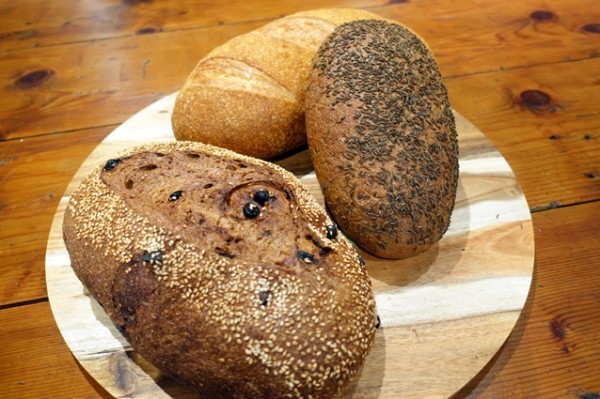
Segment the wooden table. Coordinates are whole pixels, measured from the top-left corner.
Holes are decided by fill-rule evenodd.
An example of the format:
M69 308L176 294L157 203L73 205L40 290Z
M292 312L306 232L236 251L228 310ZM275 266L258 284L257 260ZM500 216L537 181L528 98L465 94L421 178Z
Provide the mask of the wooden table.
M59 199L82 161L113 129L145 106L179 89L199 58L228 38L252 30L277 17L302 10L325 7L361 7L409 25L428 41L438 60L454 108L484 132L511 165L527 197L534 222L536 256L532 289L516 328L490 363L454 397L458 398L600 398L600 50L600 9L596 0L558 1L526 0L515 2L475 0L366 0L344 1L314 0L278 2L258 1L203 2L134 0L113 1L37 0L20 1L0 0L0 252L3 260L0 264L0 393L5 398L110 398L109 394L82 370L63 341L50 309L44 276L44 258L49 230Z

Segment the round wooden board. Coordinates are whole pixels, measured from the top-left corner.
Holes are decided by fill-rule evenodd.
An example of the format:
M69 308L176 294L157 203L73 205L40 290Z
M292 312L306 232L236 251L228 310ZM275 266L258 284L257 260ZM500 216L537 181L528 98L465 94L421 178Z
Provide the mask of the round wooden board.
M412 259L397 261L378 259L363 253L374 288L382 327L377 331L375 343L363 369L341 396L345 398L448 398L477 374L502 345L511 331L524 305L530 286L534 262L534 243L530 213L520 186L506 161L478 129L460 115L455 113L461 151L459 188L450 228L442 240L428 251ZM92 168L116 156L126 148L154 141L174 140L169 121L176 93L160 100L139 112L111 133L84 162L61 199L49 236L46 259L46 277L50 304L60 331L75 357L96 381L115 397L142 398L199 398L196 393L162 374L136 354L110 321L102 309L74 275L62 237L63 214L71 193ZM296 174L323 205L323 198L306 150L276 162Z

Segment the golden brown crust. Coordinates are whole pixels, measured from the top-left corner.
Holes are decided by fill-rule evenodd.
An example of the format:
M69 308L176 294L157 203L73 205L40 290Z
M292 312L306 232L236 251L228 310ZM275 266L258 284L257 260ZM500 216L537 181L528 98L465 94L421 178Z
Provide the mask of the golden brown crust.
M360 258L344 236L330 233L332 222L294 175L274 165L200 143L176 142L150 145L133 150L97 169L85 179L70 200L65 214L63 230L73 269L137 352L160 369L196 387L204 397L261 398L328 398L338 392L362 365L373 341L376 318L371 284Z
M337 25L351 20L380 17L367 11L348 9L324 9L301 12L272 22L254 31L236 37L216 48L200 61L181 89L176 101L172 117L172 125L176 139L199 141L230 149L251 156L267 159L298 148L307 143L304 125L304 100L307 77L314 56L320 44Z
M309 149L317 177L322 187L327 205L343 231L362 249L379 257L398 259L413 256L425 250L440 239L448 227L456 193L458 174L458 146L454 121L443 82L434 59L423 41L408 29L385 21L363 20L340 25L322 45L315 60L308 83L306 119Z

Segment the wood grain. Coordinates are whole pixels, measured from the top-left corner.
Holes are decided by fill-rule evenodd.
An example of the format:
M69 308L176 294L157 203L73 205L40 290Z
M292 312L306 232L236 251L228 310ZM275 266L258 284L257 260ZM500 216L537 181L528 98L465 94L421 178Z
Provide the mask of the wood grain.
M45 246L48 236L48 227L51 223L59 201L66 187L65 182L70 180L77 169L101 139L102 140L113 128L99 128L53 136L45 136L5 142L0 147L0 244L4 261L0 263L0 307L20 302L34 300L47 297L44 269Z
M372 0L351 1L319 0L272 2L264 0L254 1L205 2L199 7L195 1L178 1L175 6L162 2L127 1L81 2L70 0L48 2L41 0L27 0L19 7L5 7L0 9L5 21L0 28L0 44L4 50L12 50L62 45L77 42L112 39L125 36L154 34L260 21L264 24L269 20L300 11L318 8L335 7L365 8L385 16L405 23L422 33L425 38L435 45L442 58L461 55L461 62L453 63L461 69L452 74L472 73L472 68L493 65L486 70L585 58L598 49L584 28L588 23L598 21L600 17L595 0L582 0L549 3L538 0L526 0L513 3L510 7L498 8L494 2L475 0L458 2L450 0L436 1L426 0L400 1ZM515 45L522 47L521 57L505 57L515 50ZM543 55L536 49L540 47L547 47ZM447 31L457 32L453 35L445 35ZM577 10L591 10L584 14ZM465 50L471 57L464 58Z
M267 19L240 18L249 6L236 2L225 7L239 6L239 23L192 28L183 21L178 29L133 36L123 34L120 27L111 25L110 21L117 20L127 29L146 18L129 12L147 13L158 19L180 11L173 8L167 13L158 1L148 5L143 2L132 8L121 3L108 6L103 3L94 6L97 10L84 9L90 16L81 16L80 40L66 40L65 44L23 48L0 52L0 62L3 66L0 78L0 138L10 139L50 132L86 128L109 124L119 124L140 109L167 94L180 89L184 80L200 58L213 48L232 37L264 25L268 19L307 8L296 3L268 7ZM547 8L538 0L529 0L501 9L488 2L473 0L466 2L443 0L435 7L431 7L431 0L381 6L381 2L360 2L354 6L378 5L372 11L405 23L419 33L430 43L444 76L448 79L454 76L572 60L586 59L598 53L598 37L581 29L586 23L600 20L600 12L581 14L571 11L578 6L589 10L594 0L583 0L553 5L553 19L537 21L530 14ZM186 17L202 25L203 17L215 18L210 8L194 7L187 3L182 5ZM92 39L82 32L87 21L114 31L113 36L106 38L102 33ZM61 6L39 6L50 13L59 13L71 3L63 1ZM333 2L317 3L321 6L343 6L351 3ZM22 24L36 19L29 15L25 18L14 17ZM461 29L464 24L477 27L476 31ZM564 45L555 46L557 35ZM548 48L543 52L531 51L540 47ZM485 24L478 20L488 14ZM461 33L447 36L448 31Z
M61 337L54 320L48 302L44 302L5 309L0 312L0 371L0 383L3 398L29 398L33 399L46 398L75 398L88 399L97 398L108 399L112 397L82 370Z
M109 397L77 363L60 337L49 307L44 301L45 290L43 254L51 221L59 198L81 162L109 131L145 106L180 86L199 56L226 39L284 14L307 8L351 5L394 17L418 30L429 42L438 59L456 109L483 130L510 163L534 213L537 265L530 297L512 335L494 359L456 398L599 398L598 367L600 318L598 304L598 228L599 170L600 104L597 100L597 60L600 49L600 18L596 0L551 1L445 0L319 0L275 2L260 0L216 2L121 0L94 1L86 0L0 0L0 255L0 385L3 398L36 398ZM555 113L520 107L515 101L523 90L539 90L560 101ZM404 283L390 269L382 268L377 278L391 285ZM305 159L300 153L284 162L300 174L305 168Z
M600 284L595 268L600 261L600 251L594 245L599 225L590 222L600 211L600 202L534 213L533 220L536 231L536 266L533 277L533 288L514 329L502 349L474 380L455 395L452 399L575 398L580 394L600 392L596 366L600 360L600 344L595 335L586 332L595 329L594 320L600 319L598 288ZM112 398L77 366L77 362L61 337L47 301L33 305L18 306L0 311L0 384L5 398ZM551 330L552 323L557 315L562 315L560 323ZM565 335L563 339L556 338L553 331L561 332L561 325ZM574 271L581 271L587 278L578 278ZM61 385L68 381L69 390L65 391ZM176 388L168 387L170 393ZM562 348L567 343L568 351Z
M523 186L531 209L538 210L597 199L600 193L600 103L594 100L600 89L599 75L589 71L600 71L600 57L576 62L568 62L466 77L448 80L451 104L459 110L478 110L465 112L467 118L477 125L487 126L486 134L496 146L500 148ZM458 97L452 93L462 93Z
M221 26L212 29L170 34L136 36L104 41L74 43L61 46L53 46L0 53L0 62L3 66L3 74L0 78L0 93L6 94L0 100L0 138L7 139L20 138L50 132L59 132L121 123L140 109L169 93L179 89L200 58L214 47L230 38L262 25L255 22L241 25Z
M446 78L462 75L519 68L565 61L586 59L598 55L598 38L584 29L587 24L600 20L600 12L594 0L558 1L551 2L536 0L513 1L510 6L498 7L498 3L484 0L464 1L443 0L439 1L423 0L414 2L402 2L393 6L377 7L371 10L390 18L403 22L421 34L430 44L434 53L439 61L442 73ZM578 10L589 10L584 13Z
M234 24L251 21L265 21L298 11L329 7L348 7L359 8L384 5L389 2L382 0L343 1L335 0L294 0L282 2L233 0L227 2L205 1L200 3L192 0L179 1L175 4L160 2L128 0L122 1L93 1L61 0L50 2L39 0L25 0L22 7L6 7L0 10L7 23L0 26L0 45L5 45L7 49L15 49L52 46L80 41L88 41L134 35L144 35L167 31L194 29Z
M374 347L361 374L341 397L348 398L396 398L400 391L403 398L446 398L464 385L485 365L506 339L519 315L529 291L533 269L533 234L529 212L522 192L508 164L478 129L457 113L459 140L461 150L459 188L449 230L439 243L421 255L406 261L383 260L362 253L372 278L382 328L378 332ZM73 273L62 238L62 217L71 192L92 169L130 147L158 140L174 140L169 122L175 96L171 94L139 112L111 133L89 157L76 174L60 202L50 234L46 259L47 286L52 309L65 340L82 366L105 388L115 396L142 397L193 397L189 391L168 391L176 385L144 362L138 363L130 354L131 348ZM295 154L292 162L285 158L279 161L280 165L292 164L300 179L323 206L323 196L307 156ZM415 369L414 362L424 363ZM450 372L447 364L454 364Z
M600 250L598 246L598 233L600 229L600 201L587 204L535 213L533 217L536 239L536 266L533 278L533 290L527 301L521 316L503 349L483 371L452 399L495 398L499 399L522 398L587 398L583 395L600 392L600 382L598 371L600 360L600 341L597 333L588 334L595 320L600 320L600 273L596 270L600 264ZM578 275L587 276L581 280Z

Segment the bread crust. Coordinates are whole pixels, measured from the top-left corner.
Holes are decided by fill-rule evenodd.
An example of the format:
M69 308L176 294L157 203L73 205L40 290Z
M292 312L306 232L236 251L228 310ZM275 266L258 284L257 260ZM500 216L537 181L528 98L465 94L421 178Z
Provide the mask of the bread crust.
M212 51L201 60L185 82L177 97L172 116L172 126L176 139L198 141L230 149L243 154L264 159L268 159L306 145L306 136L304 122L304 106L306 83L312 60L320 44L339 24L352 20L382 18L365 10L344 9L322 9L302 12L278 19L254 31L235 37Z
M373 341L376 321L374 297L364 264L347 239L341 234L331 234L332 222L294 175L274 165L201 143L176 142L149 145L132 150L96 169L84 180L68 202L63 225L64 237L74 271L137 352L161 370L194 387L206 398L328 398L339 392L362 365Z
M315 59L308 82L306 119L309 150L317 178L323 190L326 203L338 225L360 248L378 257L397 259L407 258L424 251L439 240L447 230L455 200L458 178L458 145L454 119L445 88L435 60L424 42L410 30L398 24L372 20L348 22L337 28L322 45Z

